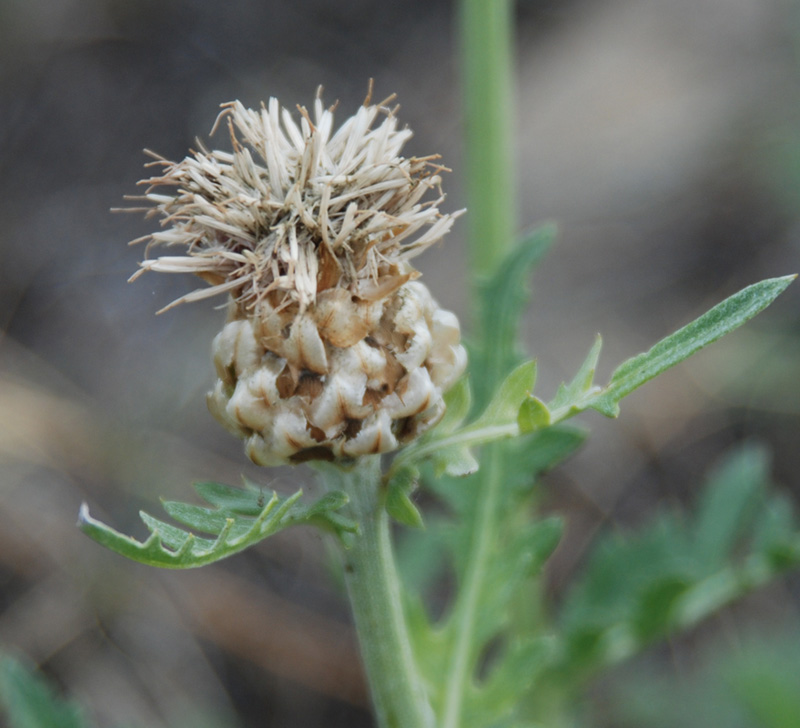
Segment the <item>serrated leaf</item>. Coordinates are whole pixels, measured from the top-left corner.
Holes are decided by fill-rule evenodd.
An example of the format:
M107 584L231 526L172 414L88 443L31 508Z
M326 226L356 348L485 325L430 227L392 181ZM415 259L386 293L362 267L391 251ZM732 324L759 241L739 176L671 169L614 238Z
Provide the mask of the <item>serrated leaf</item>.
M479 350L472 349L470 355L472 379L478 407L485 406L492 394L491 389L504 373L512 369L522 357L518 350L518 332L519 322L529 295L528 279L534 266L543 258L555 239L556 229L554 225L543 225L524 237L510 252L501 263L492 276L480 282L482 345Z
M264 501L269 496L269 492L245 479L245 488L237 487L215 482L197 482L193 486L201 498L217 508L244 515L257 516L264 508Z
M156 518L141 510L140 517L152 534L157 534L162 545L179 555L185 554L194 547L202 551L212 551L217 540L203 538L181 528ZM226 535L235 519L231 518L225 520L221 533Z
M193 504L171 501L163 501L162 505L169 516L179 523L203 533L217 535L225 528L231 528L236 522L236 528L241 531L240 536L249 529L248 523L241 518L237 523L230 512L205 508ZM143 518L148 516L144 513ZM231 526L227 525L230 520Z
M758 448L749 447L728 457L725 463L714 472L699 503L698 516L688 521L664 514L653 526L623 538L618 534L601 541L589 559L586 573L565 598L562 620L568 644L563 670L571 674L582 674L585 667L611 664L634 654L656 638L693 625L787 569L800 565L800 534L791 526L793 520L780 499L765 499L766 459ZM775 522L780 535L771 540L763 531Z
M737 328L752 318L774 301L797 276L793 275L765 280L748 287L728 298L691 323L659 342L649 350L626 361L615 370L608 385L598 394L586 402L582 408L590 407L607 416L616 417L619 412L619 403L623 398L654 377L681 362L704 347Z
M325 528L343 539L357 531L357 524L337 512L348 500L342 492L331 492L308 506L299 503L302 490L287 498L280 498L275 492L265 503L263 494L255 490L238 490L218 484L202 483L196 490L208 500L222 505L214 509L170 501L164 503L165 511L182 524L215 537L206 538L142 512L141 517L151 534L143 543L122 533L91 517L85 503L81 508L78 525L85 534L114 551L140 563L167 568L194 568L217 561L237 553L286 527L297 524L309 524ZM260 509L253 512L251 495Z
M333 490L328 492L311 504L307 506L300 506L296 514L290 513L291 518L297 518L301 520L318 517L326 517L332 512L339 510L349 502L349 497L343 491Z
M480 615L474 628L474 640L476 644L484 644L501 634L509 619L509 608L514 595L531 575L538 573L559 542L563 529L562 519L558 517L550 517L515 529L504 544L503 559L497 562L489 576L481 600Z

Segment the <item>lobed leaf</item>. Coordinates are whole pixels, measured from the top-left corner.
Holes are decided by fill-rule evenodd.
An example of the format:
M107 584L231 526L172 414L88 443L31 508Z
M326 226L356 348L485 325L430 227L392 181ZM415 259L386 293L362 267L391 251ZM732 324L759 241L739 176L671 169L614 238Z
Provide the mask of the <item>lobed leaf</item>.
M466 694L463 727L468 728L482 728L499 725L520 726L514 715L521 696L532 691L554 657L555 641L549 635L534 638L517 640L508 645L495 660L487 677L482 684L473 686Z
M275 493L267 500L261 491L251 488L243 490L216 483L202 483L195 486L198 492L213 508L171 501L163 502L164 508L173 519L187 527L214 537L206 538L142 512L140 516L150 532L149 537L142 542L124 534L91 517L86 504L82 504L78 524L82 531L98 542L116 552L140 563L167 568L194 568L214 562L232 555L291 525L302 524L315 525L332 532L342 539L357 531L357 524L337 512L348 502L344 493L330 492L308 506L299 503L302 490L287 498L281 498Z
M243 515L256 516L263 510L265 494L264 489L246 480L246 489L215 482L200 482L194 484L194 488L202 499L217 508L222 509Z
M561 618L566 640L564 672L573 675L627 658L657 638L693 625L789 568L800 566L800 533L784 499L766 494L768 461L761 449L749 446L728 457L708 481L694 517L686 522L668 514L646 529L623 538L618 535L601 540L590 557L586 572L566 597Z
M482 408L490 399L494 385L524 357L518 350L518 332L519 322L529 295L528 279L532 270L542 259L552 245L557 231L555 225L549 224L537 228L523 238L509 253L491 277L479 282L482 341L481 349L472 348L470 352L470 368L474 383L477 405Z

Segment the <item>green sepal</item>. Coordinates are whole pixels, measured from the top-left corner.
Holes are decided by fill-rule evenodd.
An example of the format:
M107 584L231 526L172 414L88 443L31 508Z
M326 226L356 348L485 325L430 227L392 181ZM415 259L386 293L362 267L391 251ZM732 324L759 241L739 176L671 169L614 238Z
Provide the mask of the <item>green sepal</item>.
M178 522L201 533L210 534L214 538L206 538L143 512L139 514L151 534L143 542L130 537L91 517L86 503L81 506L78 525L82 531L99 543L120 554L140 563L167 568L194 568L218 561L239 552L288 526L301 524L314 525L331 532L344 541L358 530L358 524L337 512L348 502L347 496L337 491L328 493L310 505L300 504L302 490L285 499L273 492L269 498L258 488L239 489L216 483L199 483L195 489L213 508L171 501L162 503L168 514Z

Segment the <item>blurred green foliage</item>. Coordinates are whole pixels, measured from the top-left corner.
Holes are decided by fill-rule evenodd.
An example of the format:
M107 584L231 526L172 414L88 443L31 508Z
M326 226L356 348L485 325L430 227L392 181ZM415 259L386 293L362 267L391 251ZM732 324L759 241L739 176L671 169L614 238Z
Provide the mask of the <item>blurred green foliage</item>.
M45 679L36 673L22 661L8 654L0 654L0 697L2 701L0 716L5 714L9 728L92 728L92 725L85 716L81 708L76 703L62 699L56 695L55 690L49 686Z

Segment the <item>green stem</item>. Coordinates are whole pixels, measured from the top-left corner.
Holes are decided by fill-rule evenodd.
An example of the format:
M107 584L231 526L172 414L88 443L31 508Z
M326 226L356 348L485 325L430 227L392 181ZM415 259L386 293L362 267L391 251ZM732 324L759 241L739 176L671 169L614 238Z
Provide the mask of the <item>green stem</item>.
M515 184L512 160L513 119L512 92L513 85L512 52L513 0L461 0L462 89L465 125L464 129L469 240L472 270L484 274L491 273L511 248L516 230L515 201Z
M319 468L328 487L343 490L349 497L350 514L359 522L360 532L344 555L344 575L352 607L363 660L379 726L383 728L429 728L433 726L433 714L413 657L401 600L401 588L392 550L388 518L385 508L385 491L381 484L380 456L364 456L350 469L327 466Z
M496 534L496 516L503 465L501 448L496 444L484 448L481 472L481 488L472 529L472 536L462 588L459 593L454 613L454 632L456 639L450 658L446 681L442 728L457 728L461 723L461 714L466 690L471 681L477 655L473 654L473 640L479 608L479 603Z
M467 164L467 189L470 229L471 266L476 275L473 290L478 322L478 348L490 340L488 327L492 325L492 317L483 315L489 302L481 299L480 276L492 273L512 248L516 229L514 176L512 160L513 119L512 106L513 75L512 70L513 0L461 0L461 26L463 73L462 89L465 115L465 148ZM491 555L497 536L497 513L504 468L503 449L499 443L485 447L476 485L479 489L463 583L454 608L455 642L447 663L442 728L457 728L461 723L465 692L472 679L477 658L472 643ZM485 362L485 374L498 381L507 352L491 348Z

